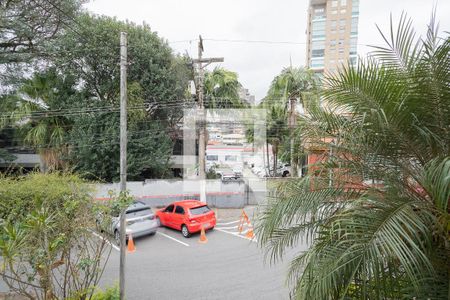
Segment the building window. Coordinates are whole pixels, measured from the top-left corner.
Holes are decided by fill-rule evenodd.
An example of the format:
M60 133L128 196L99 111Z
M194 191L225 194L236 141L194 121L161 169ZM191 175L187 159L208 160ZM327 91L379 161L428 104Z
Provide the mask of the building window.
M334 39L330 41L330 47L335 47L336 45L336 39L335 41Z
M350 40L350 55L356 55L357 53L357 39L356 37L352 37Z
M314 9L314 15L313 20L317 20L324 19L325 17L325 11L324 7L319 7Z
M351 34L357 34L358 32L358 19L357 17L353 17L351 23L352 21L351 26Z
M359 13L359 1L352 1L352 16L357 16Z
M347 5L347 1L345 0L341 0L340 3L341 6L346 6Z
M312 42L312 50L317 50L326 48L325 47L325 42L323 41L316 41Z
M344 49L343 48L339 48L339 54L343 54L344 53Z
M314 68L319 68L324 66L324 59L322 58L318 59L312 59L311 62L311 67Z
M358 58L354 57L350 57L350 65L355 66L356 64L356 59Z
M345 27L344 29L340 29L339 33L342 34L346 33L345 32Z
M331 14L336 15L337 14L337 10L333 10L332 9Z
M318 15L319 14L324 14L325 10L322 6L321 8L315 8L314 10L314 14Z
M345 27L347 22L346 23L346 19L340 19L339 22L339 26L341 27Z
M233 162L237 161L237 156L233 155L226 155L225 157L225 161L235 161Z
M344 45L344 39L339 39L339 43L337 44L341 45Z
M338 3L338 1L336 0L332 0L331 3L332 8L333 7L337 7Z
M312 29L315 30L325 30L325 28L326 22L324 21L317 21L319 22L314 22L312 26Z
M206 157L207 161L218 161L218 155L207 155Z
M316 50L312 50L312 57L323 57L324 55L324 49L320 49Z
M346 9L341 9L340 12L341 14L345 14L346 13Z
M332 20L330 23L330 27L332 28L336 28L337 24L337 21L336 20Z
M315 39L325 39L325 32L319 31L321 32L313 32L312 34L312 38Z

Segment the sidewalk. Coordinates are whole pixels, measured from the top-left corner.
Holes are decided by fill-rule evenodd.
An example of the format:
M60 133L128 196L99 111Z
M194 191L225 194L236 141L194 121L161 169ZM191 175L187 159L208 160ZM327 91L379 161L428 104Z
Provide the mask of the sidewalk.
M218 220L223 221L231 221L239 219L242 213L242 209L219 209L213 208L214 212L216 212L216 216ZM244 207L244 210L251 220L255 217L258 207L257 205L251 205L253 206L248 206Z

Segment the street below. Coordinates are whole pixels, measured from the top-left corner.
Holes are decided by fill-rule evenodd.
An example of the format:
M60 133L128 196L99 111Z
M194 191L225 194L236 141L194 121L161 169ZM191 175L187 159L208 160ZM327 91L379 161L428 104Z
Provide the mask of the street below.
M134 240L136 251L132 253L127 253L126 264L126 295L128 300L141 299L289 299L289 291L285 283L288 267L287 263L270 264L269 259L265 260L264 252L257 244L255 240L251 240L245 237L245 232L238 234L238 220L227 220L219 223L214 230L206 232L208 242L204 244L199 243L200 234L195 234L189 239L183 238L180 232L166 228L160 228L155 236L148 236ZM104 273L100 286L107 287L116 284L119 272L119 252L114 248ZM305 250L301 246L297 251ZM288 253L288 258L294 253Z

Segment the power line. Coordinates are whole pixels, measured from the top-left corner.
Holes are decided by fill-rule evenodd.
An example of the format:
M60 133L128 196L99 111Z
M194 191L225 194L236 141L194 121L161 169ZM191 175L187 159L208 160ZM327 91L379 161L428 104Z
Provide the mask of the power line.
M300 45L305 45L309 44L307 42L289 41L285 41L265 40L256 40L236 39L227 39L207 38L202 39L206 41L218 42L239 43L244 43L265 44L279 44ZM372 45L364 44L360 43L356 43L355 45L371 47ZM346 44L352 44L350 43L343 43Z
M48 118L61 116L60 117L74 116L81 114L104 113L117 112L120 110L118 106L102 106L98 107L93 107L86 109L74 109L70 108L50 110L45 110L27 113L6 113L0 114L0 119L10 119L14 117L18 118L35 117ZM128 110L156 109L164 109L177 107L184 108L194 108L195 103L192 99L187 98L183 99L177 99L161 102L146 102L143 104L129 107ZM237 108L230 102L237 100L232 98L222 97L215 97L205 99L205 104L214 104L215 100L226 101L231 103L221 103L220 107L216 108L209 108L212 109L240 109L242 108ZM281 101L286 100L283 98L276 99L271 97L270 101Z

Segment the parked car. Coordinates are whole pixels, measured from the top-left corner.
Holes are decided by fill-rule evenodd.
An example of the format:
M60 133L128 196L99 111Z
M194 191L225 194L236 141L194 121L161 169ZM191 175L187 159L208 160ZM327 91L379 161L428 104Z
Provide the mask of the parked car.
M289 163L283 163L285 164L280 164L277 169L277 176L287 177L291 175L291 167Z
M232 182L241 181L243 180L242 176L239 176L234 173L234 172L222 172L221 177L221 181L224 182Z
M232 170L232 171L236 177L243 177L243 171L242 167L238 166L235 166Z
M130 233L133 238L139 237L147 235L151 235L155 234L159 226L157 221L155 215L149 206L144 203L140 201L134 201L126 210L126 239L127 241ZM108 220L104 220L104 217L99 217L103 220L99 220L98 223L103 223L102 230L107 232L113 235L115 240L118 245L120 244L120 223L119 212L115 212L113 215L108 217Z
M186 238L190 237L192 233L201 231L202 227L206 230L209 229L213 229L216 224L216 220L215 213L204 203L197 200L185 200L175 202L156 212L157 217L161 225L172 228L177 230L181 230L182 235Z

